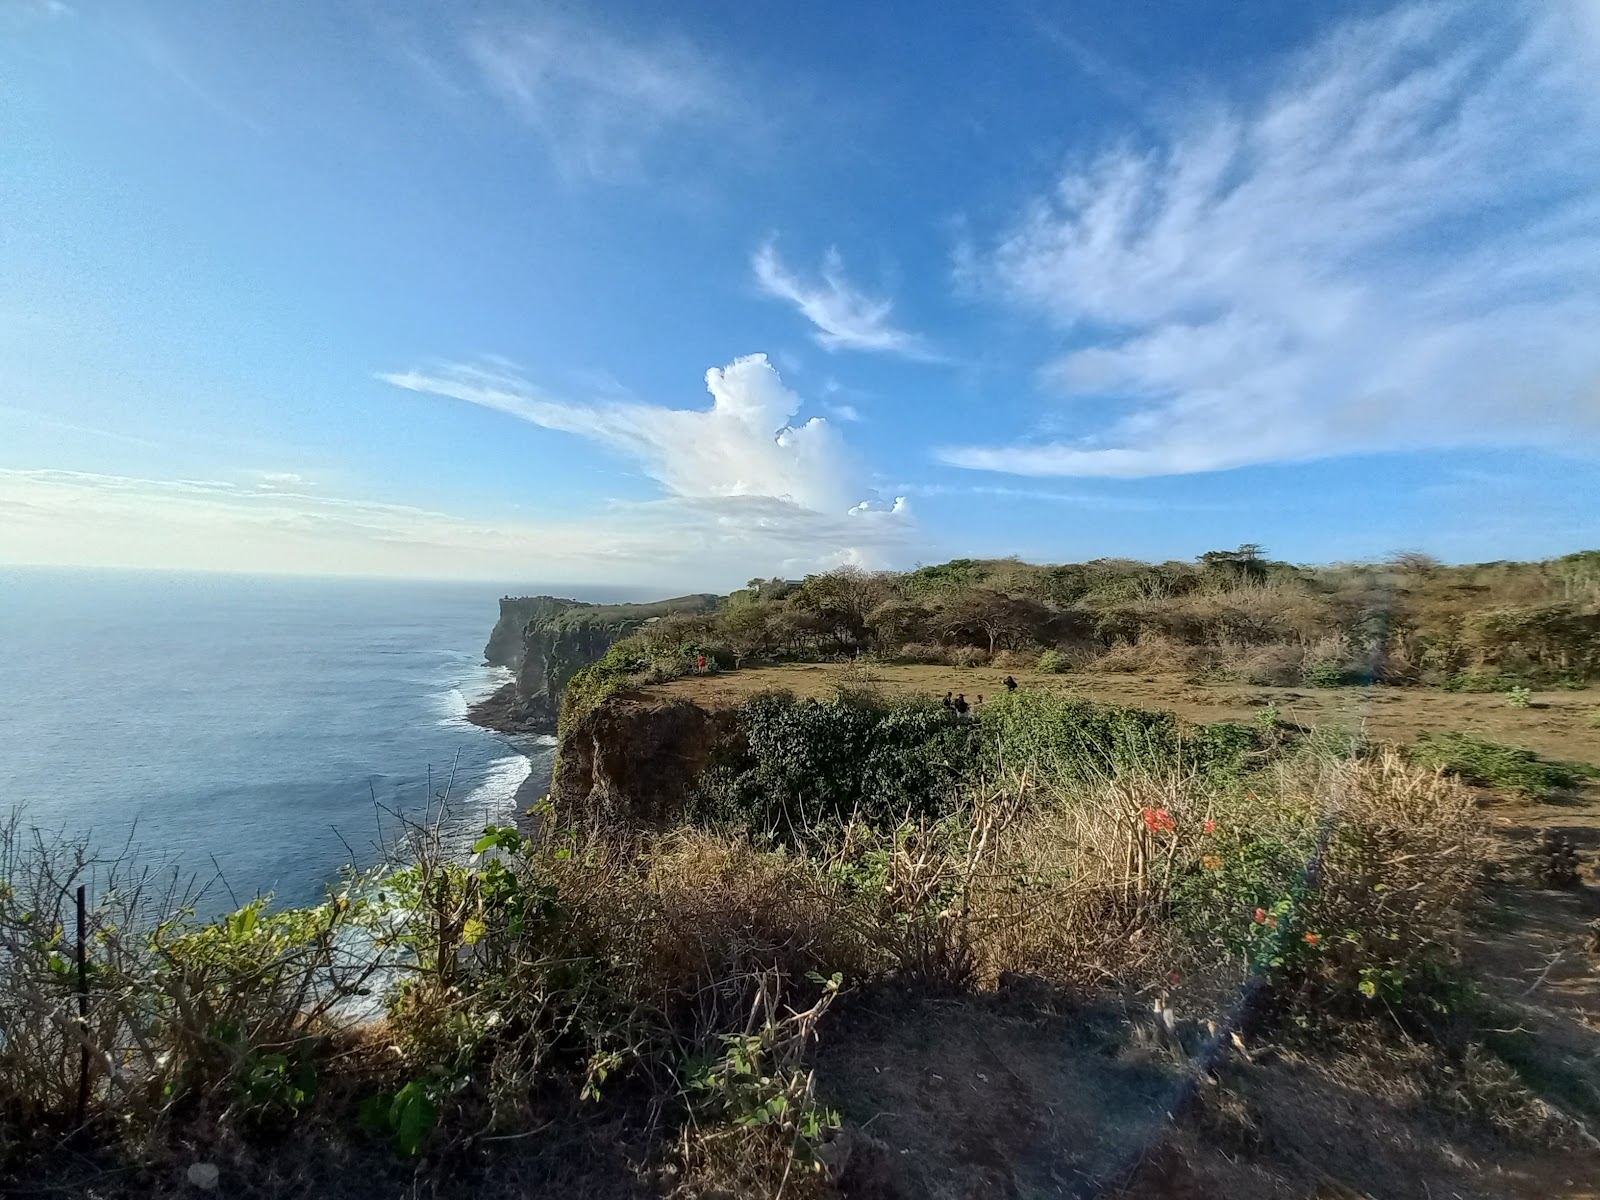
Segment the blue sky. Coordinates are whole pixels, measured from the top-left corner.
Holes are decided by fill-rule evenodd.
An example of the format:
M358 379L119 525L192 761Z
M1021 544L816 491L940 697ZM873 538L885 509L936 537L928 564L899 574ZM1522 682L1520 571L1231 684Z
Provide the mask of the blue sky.
M270 5L0 2L0 561L717 587L844 562L897 567L962 555L1185 557L1250 540L1297 562L1364 558L1416 547L1452 560L1542 556L1600 544L1600 2L1291 5L1269 0L1120 5L282 3Z

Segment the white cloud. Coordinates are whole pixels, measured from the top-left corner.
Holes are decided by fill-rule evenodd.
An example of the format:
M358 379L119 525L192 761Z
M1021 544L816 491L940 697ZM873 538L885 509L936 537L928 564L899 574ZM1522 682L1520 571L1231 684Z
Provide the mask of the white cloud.
M855 289L845 277L842 260L836 250L830 250L823 260L819 282L807 282L792 274L779 258L773 241L762 245L752 257L752 267L759 285L767 294L792 303L816 327L815 340L827 350L848 349L894 353L913 358L928 359L934 358L923 338L891 324L892 301L871 297Z
M455 364L430 373L416 371L381 375L384 380L409 390L439 394L501 411L543 427L584 436L635 460L673 496L695 499L762 497L784 500L815 512L843 513L863 497L862 473L851 451L827 420L816 417L793 425L801 405L799 397L786 388L765 355L755 354L707 371L705 380L713 401L710 409L676 409L634 402L610 400L579 404L549 398L517 374Z
M649 38L611 33L592 22L578 22L548 10L540 15L484 25L466 37L466 50L485 83L541 135L564 168L575 173L610 179L635 173L650 143L671 131L715 125L725 131L745 107L726 81L726 74L692 43L676 37Z
M914 496L975 496L1035 504L1040 502L1059 504L1092 510L1126 512L1221 512L1246 511L1245 503L1214 503L1176 500L1160 497L1083 492L1062 492L1031 487L987 485L903 484L896 489Z
M818 417L796 423L802 401L785 386L765 356L756 353L705 373L712 406L704 409L676 409L631 401L605 400L582 404L547 397L521 376L502 369L454 365L434 371L387 374L380 377L400 387L458 399L512 415L542 427L583 436L633 460L662 485L677 513L689 513L729 537L742 530L752 538L791 546L886 545L909 533L909 512L902 499L884 507L873 497L858 459L832 425Z
M1591 445L1600 440L1600 108L1594 73L1600 26L1593 0L1513 8L1419 5L1339 28L1295 62L1261 103L1216 109L1152 146L1125 145L1068 174L1005 236L967 257L964 268L976 282L1053 319L1063 328L1062 352L1041 375L1078 398L1081 435L1072 441L946 448L939 456L954 465L1034 475L1135 476L1209 470L1362 451L1480 444Z
M299 473L287 472L262 471L257 473L258 489L269 491L299 491L316 486Z

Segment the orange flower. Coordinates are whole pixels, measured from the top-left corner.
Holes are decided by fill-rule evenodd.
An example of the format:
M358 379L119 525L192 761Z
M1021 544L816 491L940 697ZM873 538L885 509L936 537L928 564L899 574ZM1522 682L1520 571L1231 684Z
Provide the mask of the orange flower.
M1202 865L1207 870L1217 870L1221 868L1223 864L1223 860L1220 856L1207 854L1202 856Z
M1318 946L1320 942L1320 937L1318 934L1309 932L1304 935L1304 939L1306 943L1314 947Z

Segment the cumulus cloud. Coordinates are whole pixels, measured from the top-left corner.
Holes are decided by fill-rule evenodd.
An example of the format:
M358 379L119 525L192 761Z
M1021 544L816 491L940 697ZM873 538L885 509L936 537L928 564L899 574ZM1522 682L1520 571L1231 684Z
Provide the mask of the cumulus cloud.
M726 129L745 106L704 51L683 38L614 34L591 22L580 22L553 11L483 25L467 36L466 50L483 81L543 138L562 166L576 173L605 178L633 174L651 142L670 132L711 126Z
M966 256L962 271L974 282L1051 319L1062 328L1061 352L1040 375L1075 398L1073 440L945 448L939 456L953 465L1035 475L1137 476L1210 470L1363 451L1484 444L1593 445L1600 440L1600 90L1595 83L1600 23L1591 0L1561 0L1537 6L1423 5L1340 27L1292 63L1260 103L1216 107L1154 144L1124 144L1067 173L1008 233Z
M789 545L845 542L880 545L904 535L910 516L903 499L882 505L872 496L857 458L834 427L820 416L797 422L801 399L785 386L765 355L755 354L707 371L705 381L712 400L710 408L678 409L632 401L606 400L583 404L552 398L502 366L451 365L434 371L386 374L380 377L402 388L449 397L503 412L542 427L585 437L629 458L660 483L679 510L694 509L702 519L727 533L739 526L758 537Z
M898 328L891 323L892 301L869 296L853 287L845 277L842 259L835 248L829 251L822 262L819 281L808 282L793 274L780 260L773 241L761 245L751 259L757 282L765 293L793 304L815 327L814 339L827 350L848 349L894 353L911 358L928 359L933 355L922 337Z

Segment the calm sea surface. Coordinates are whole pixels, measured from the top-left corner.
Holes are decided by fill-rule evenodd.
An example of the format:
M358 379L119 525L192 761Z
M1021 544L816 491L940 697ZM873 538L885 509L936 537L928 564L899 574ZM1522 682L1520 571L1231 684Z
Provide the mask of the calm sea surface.
M0 569L0 807L23 806L29 823L92 836L98 848L119 848L132 828L136 845L199 874L221 874L238 897L270 890L285 904L312 900L352 855L372 862L381 825L375 805L417 815L448 785L452 818L461 833L513 817L519 787L544 788L554 745L547 739L506 739L466 723L465 707L510 677L481 663L503 590L526 594L547 588L37 570ZM604 592L583 598L634 599Z

